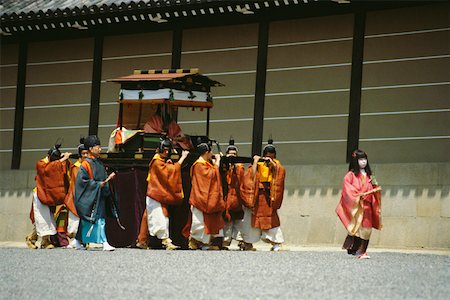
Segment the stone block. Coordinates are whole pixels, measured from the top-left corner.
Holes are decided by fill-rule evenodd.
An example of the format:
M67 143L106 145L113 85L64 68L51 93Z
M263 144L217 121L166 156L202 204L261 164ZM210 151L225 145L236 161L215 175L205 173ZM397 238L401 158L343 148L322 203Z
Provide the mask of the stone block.
M286 171L285 184L287 187L288 185L295 186L300 186L301 182L300 175L300 166L285 166Z
M409 194L404 196L403 193L404 192L401 188L396 195L392 197L389 193L383 192L382 195L382 215L386 217L417 217L417 210L416 197L409 196Z
M34 187L36 186L35 176L36 178L36 171L34 170L30 170L26 173L28 173L28 179L27 188L31 190L35 188Z
M0 204L0 212L7 213L16 213L21 214L30 212L31 202L31 193L28 192L28 190L23 190L21 191L17 191L5 193L2 198Z
M380 232L379 241L379 247L394 248L404 247L407 239L407 234L408 226L409 222L407 221L411 218L405 217L387 217L383 219L383 227Z
M284 198L282 207L281 207L280 211L286 211L295 210L297 214L304 215L308 215L309 213L308 206L307 204L309 199L308 196L303 188L299 189L298 188L294 190L293 190L292 194L288 194L288 196Z
M300 185L303 186L342 186L343 179L347 171L347 167L344 165L325 165L323 166L313 165L300 166Z
M298 245L302 246L307 244L307 240L308 234L310 230L310 217L299 217L295 218L291 218L287 220L281 220L281 228L283 232L284 237L287 244Z
M280 218L281 226L286 242L292 245L298 245L306 243L306 237L309 230L309 216L305 216L301 208L301 203L305 200L298 197L298 193L284 198L283 204L281 208L278 212Z
M436 227L446 225L442 221L443 218L427 217L418 217L414 218L408 217L403 217L401 218L385 218L383 224L383 228L380 232L379 243L379 247L394 248L427 248L434 247L431 242L433 239L438 240L437 238L432 238ZM442 229L441 233L449 230Z
M419 217L415 218L410 218L407 223L406 228L403 229L406 235L406 239L403 247L424 248L428 248L430 245L430 234L432 226L435 223L439 221L435 218L429 217Z
M323 189L321 190L316 190L316 193L307 199L308 205L309 214L314 217L319 216L334 217L336 216L335 209L339 201L339 197L332 196L332 189Z
M13 171L7 170L2 170L0 178L0 191L6 191L10 190L13 186L14 179L14 175Z
M389 195L385 190L383 190L381 196L381 212L382 216L392 216L394 210L393 209L393 204L394 202L392 197L386 196Z
M310 217L310 228L308 234L307 242L311 244L329 244L334 242L336 226L336 221L335 217Z
M27 214L17 214L12 216L10 216L17 219L18 220L27 220L24 222L16 222L10 226L9 225L8 240L11 241L24 241L26 236L30 233L33 227L33 226L30 221Z
M450 186L450 163L440 163L439 165L439 169L438 184L441 186Z
M15 211L16 213L20 213L29 214L30 210L32 206L32 194L27 191L27 193L23 193L19 199L21 200L19 201L18 201L16 210Z
M446 193L442 193L445 194L441 197L440 201L441 205L440 210L440 216L446 218L450 218L450 196Z
M400 163L398 164L377 164L374 168L374 173L378 181L381 186L389 184L390 185L419 185L423 186L430 185L436 185L439 181L439 163Z
M381 231L373 228L372 231L369 244L369 247L377 247L380 243L380 237Z
M434 218L437 222L432 222L430 226L429 239L429 247L434 248L441 248L450 249L450 218L444 217L439 218Z
M7 214L1 211L0 212L0 241L8 241L7 236L7 227L8 223L12 221L8 218Z
M280 216L287 215L287 217L289 217L294 214L294 215L299 213L300 208L302 199L301 199L295 194L291 195L287 195L285 194L282 205L278 212Z
M334 211L337 204L339 202L340 194L338 194L338 190L333 188L327 187L317 187L312 186L303 188L299 191L300 203L300 209L301 213L305 215L318 216L331 216L335 214Z
M439 217L441 214L441 194L440 190L436 191L432 193L427 189L426 190L421 197L417 197L416 201L417 203L417 217Z
M335 233L333 243L338 245L342 246L343 243L348 233L347 232L347 231L338 217L336 215L335 228Z
M14 171L13 170L14 177L14 181L12 186L11 187L11 188L18 189L26 189L28 186L28 171L18 170Z

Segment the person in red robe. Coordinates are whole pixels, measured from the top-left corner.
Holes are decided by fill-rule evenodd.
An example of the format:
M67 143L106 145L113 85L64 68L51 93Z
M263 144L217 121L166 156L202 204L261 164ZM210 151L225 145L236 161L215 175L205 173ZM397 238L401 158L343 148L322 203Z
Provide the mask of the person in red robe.
M221 179L219 171L220 159L220 155L213 156L210 144L202 143L196 146L200 156L194 163L191 168L192 187L189 201L191 205L192 219L189 241L189 248L193 250L201 249L204 250L218 250L222 247L223 239L224 220L222 215L226 208L226 203L223 197Z
M182 185L181 170L181 165L190 152L184 150L179 160L175 164L169 157L171 151L173 146L169 139L164 139L159 144L157 152L150 162L147 180L146 207L148 228L150 236L156 237L162 241L162 245L167 250L174 250L178 248L172 242L169 236L169 220L168 205L181 205L184 197Z
M26 237L27 247L34 249L38 248L35 244L39 235L42 239L41 244L41 248L50 249L55 247L56 239L52 242L50 237L55 236L60 233L65 235L65 229L61 233L61 228L57 228L54 214L60 211L57 207L63 205L65 197L67 192L68 184L67 172L69 164L68 159L71 153L66 152L62 155L59 149L61 145L58 144L51 147L46 157L38 161L36 165L36 187L33 191L33 198L32 207L30 213L30 218L34 226L33 232ZM63 237L57 241L63 242L68 241ZM66 246L66 244L60 244L60 246Z
M183 149L192 149L193 146L189 138L185 136L181 128L177 123L173 117L170 115L174 113L173 111L169 112L163 111L161 105L158 105L156 112L150 117L144 125L144 132L149 133L166 134L173 141L175 145Z
M280 161L276 159L276 150L272 143L274 141L270 140L263 150L263 158L264 162L258 162L261 158L255 154L252 166L245 173L241 187L241 192L244 205L244 217L242 234L244 242L240 250L246 251L250 250L254 251L253 244L261 239L265 242L272 244L271 251L279 251L284 249L281 246L284 241L283 234L280 227L280 221L277 210L282 206L284 190L285 170Z
M224 231L224 239L223 246L226 250L226 247L230 246L233 239L238 241L240 245L243 241L241 232L244 215L240 190L240 184L245 171L244 165L240 163L230 164L226 166L225 175L225 181L222 181L225 187L224 193L226 204L225 224ZM226 150L226 157L236 157L238 154L238 149L234 144L234 140L231 139Z
M366 259L371 257L367 253L368 246L372 228L381 229L381 188L376 181L371 170L366 153L358 149L353 152L349 167L349 170L344 179L340 201L336 208L336 212L348 233L343 245L343 249L346 249L348 254L353 255L360 259Z

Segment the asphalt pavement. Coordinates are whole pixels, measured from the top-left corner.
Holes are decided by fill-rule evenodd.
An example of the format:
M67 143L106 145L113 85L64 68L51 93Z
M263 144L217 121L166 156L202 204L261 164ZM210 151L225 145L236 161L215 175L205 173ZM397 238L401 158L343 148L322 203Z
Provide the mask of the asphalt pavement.
M82 299L87 297L95 299L288 299L350 299L355 298L378 299L450 299L450 255L444 255L380 251L372 252L369 260L358 260L342 251L320 251L312 250L277 252L261 251L252 252L230 251L168 251L162 250L118 249L113 252L72 250L68 249L36 250L13 247L0 247L0 299Z

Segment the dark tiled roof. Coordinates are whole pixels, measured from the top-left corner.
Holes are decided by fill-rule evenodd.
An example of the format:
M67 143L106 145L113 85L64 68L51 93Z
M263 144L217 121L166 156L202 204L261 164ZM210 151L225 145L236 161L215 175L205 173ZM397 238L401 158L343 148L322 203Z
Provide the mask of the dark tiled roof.
M58 10L64 11L82 9L83 7L95 10L102 8L106 10L120 9L149 8L166 7L180 5L200 4L206 2L236 2L238 1L215 0L145 0L137 1L127 0L123 1L107 0L19 0L0 0L0 8L1 14L9 16L13 14L28 14L32 13L36 14L40 11L45 12L50 12Z
M85 6L89 7L94 5L97 6L101 6L104 4L109 5L115 2L119 4L122 2L128 3L133 1L120 1L98 0L93 0L89 1L83 0L78 1L74 0L23 0L19 1L15 0L2 0L0 3L0 8L3 14L9 15L13 13L19 14L23 12L26 14L30 12L37 12L40 10L44 11L51 10L55 10L58 8L62 10L67 8L71 9L77 7L81 7Z
M316 0L148 0L142 1L84 0L0 0L1 9L0 34L12 38L27 34L36 37L46 34L70 34L75 29L88 31L96 29L103 29L107 28L111 31L114 26L126 27L135 26L165 26L179 23L184 21L189 22L194 19L209 18L210 22L214 22L220 18L227 18L232 17L249 20L253 17L271 14L275 11L279 11L282 15L289 13L290 7L302 7L309 3L320 3ZM328 0L323 2L334 3Z

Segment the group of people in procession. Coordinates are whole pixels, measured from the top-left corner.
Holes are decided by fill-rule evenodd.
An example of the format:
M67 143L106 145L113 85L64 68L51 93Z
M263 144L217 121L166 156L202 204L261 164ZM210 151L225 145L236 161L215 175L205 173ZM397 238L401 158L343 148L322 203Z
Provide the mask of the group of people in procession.
M190 210L188 226L188 248L192 250L223 250L230 246L232 240L236 240L240 250L255 251L253 244L261 240L271 244L271 251L284 250L283 244L284 240L278 213L283 201L285 174L285 169L276 157L276 149L271 140L264 148L262 157L255 155L251 164L247 167L242 163L227 163L222 171L221 156L213 154L210 143L198 143L196 151L199 156L190 169L191 186L189 199L185 199L182 183L182 166L190 152L184 149L176 162L169 158L173 150L172 141L167 138L161 140L148 168L146 199L146 209L143 215L140 234L136 243L137 248L149 248L145 236L157 238L165 249L174 250L179 248L170 238L169 219L177 216L170 216L168 207L179 205L189 200ZM41 248L61 247L83 249L90 243L101 244L106 252L116 249L108 243L105 229L106 217L115 218L120 226L117 198L114 194L114 186L108 182L116 176L114 172L108 175L100 158L100 141L97 136L87 136L78 147L79 160L72 164L69 160L70 153L61 153L58 145L53 146L45 157L36 164L37 173L30 218L34 226L33 232L25 238L29 248L37 249L36 240L41 236ZM380 210L380 188L374 179L365 151L355 150L352 155L349 170L344 179L341 198L336 211L348 233L343 246L347 253L361 259L369 258L366 252L372 228L381 229ZM231 140L225 152L227 157L238 156L238 149Z
M74 164L70 163L69 158L71 153L66 152L62 154L59 149L61 145L55 145L50 148L46 157L38 161L36 165L36 186L33 192L33 199L30 214L30 218L33 225L33 231L26 238L27 247L37 249L36 242L41 236L41 248L50 249L57 247L85 249L84 244L91 243L97 243L102 244L105 251L111 251L116 249L108 243L105 229L106 217L115 217L118 221L117 202L111 191L108 181L115 177L115 172L108 175L99 157L101 152L100 141L97 136L87 136L78 147L79 158Z

